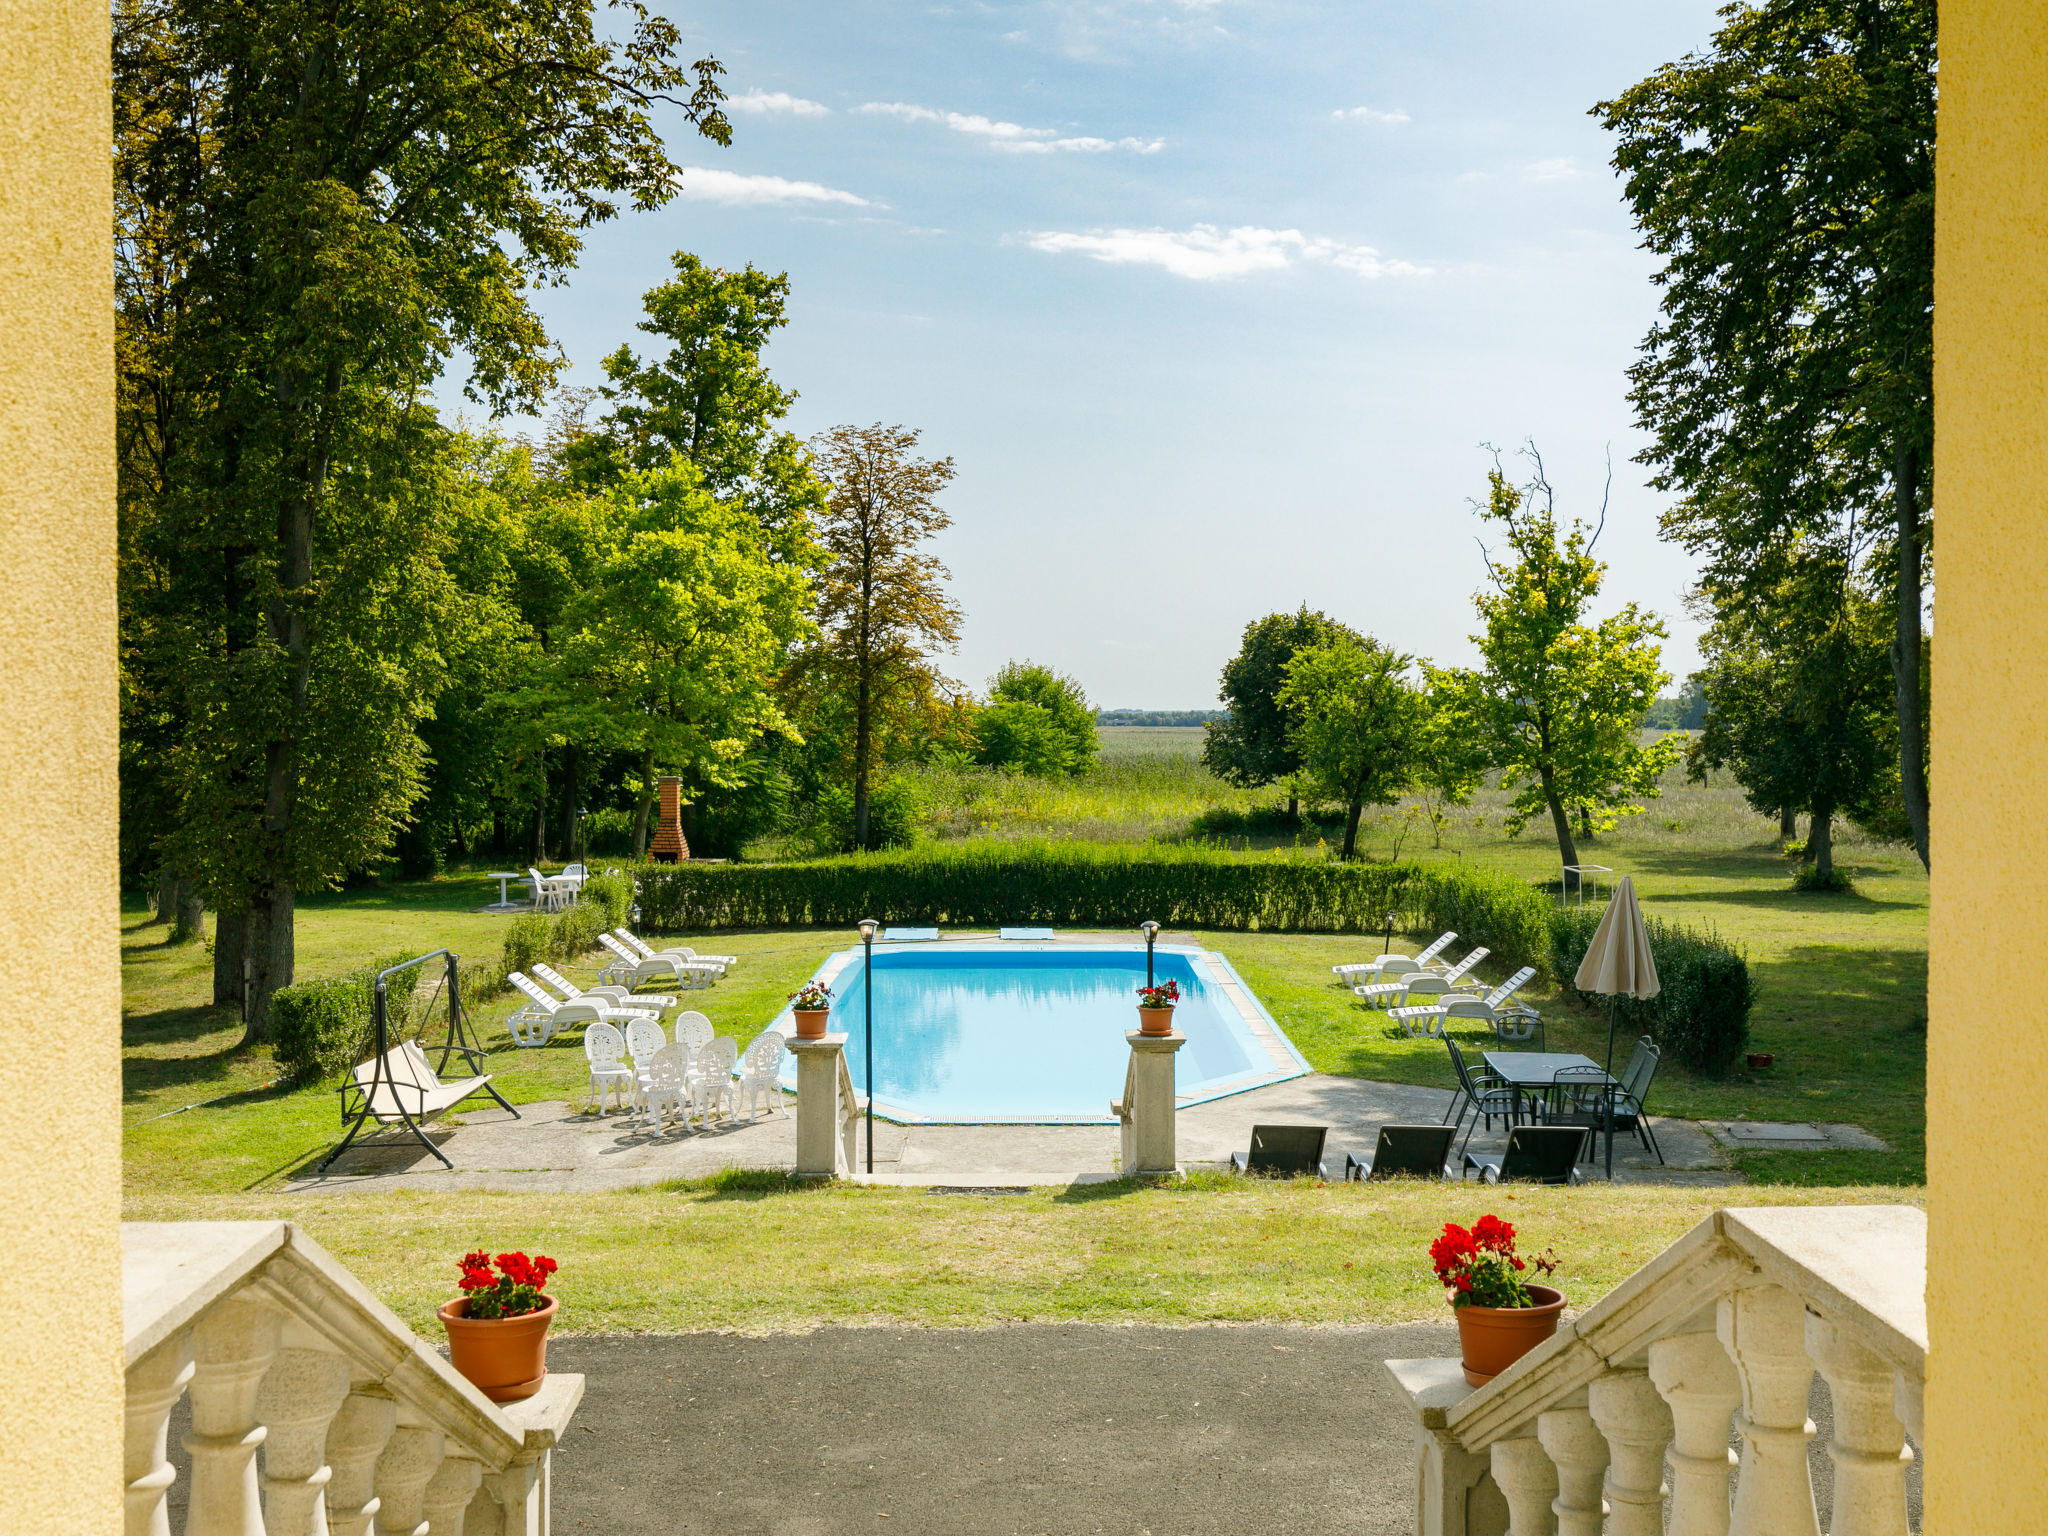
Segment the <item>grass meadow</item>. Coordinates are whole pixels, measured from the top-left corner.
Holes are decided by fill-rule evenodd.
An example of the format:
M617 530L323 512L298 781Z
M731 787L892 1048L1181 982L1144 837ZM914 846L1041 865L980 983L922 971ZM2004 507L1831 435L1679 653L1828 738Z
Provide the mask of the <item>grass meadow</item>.
M747 1175L621 1194L312 1197L293 1184L339 1134L333 1087L282 1084L267 1049L242 1047L239 1020L210 1004L210 959L202 945L169 946L138 900L124 913L126 1184L131 1219L299 1219L416 1325L446 1293L445 1276L421 1259L485 1243L537 1247L563 1257L578 1329L779 1328L872 1321L973 1325L1015 1320L1356 1322L1436 1315L1440 1304L1419 1255L1437 1224L1511 1201L1535 1240L1568 1255L1577 1294L1598 1294L1719 1203L1728 1191L1639 1188L1479 1192L1434 1186L1245 1185L1203 1174L1170 1191L1117 1185L989 1200L850 1186L788 1194L782 1181ZM1716 929L1745 949L1759 987L1751 1045L1777 1056L1772 1068L1712 1081L1666 1068L1651 1097L1660 1114L1856 1122L1891 1143L1888 1153L1739 1153L1731 1159L1755 1186L1740 1202L1918 1200L1924 1169L1926 881L1911 853L1848 833L1837 844L1853 893L1797 894L1773 823L1750 813L1733 785L1692 786L1674 774L1659 801L1582 847L1582 858L1632 876L1650 913ZM1316 849L1335 826L1278 831L1275 793L1235 791L1201 769L1198 729L1111 728L1097 770L1056 784L973 770L925 774L934 836L1233 841L1237 846ZM1406 1038L1332 982L1330 965L1378 952L1376 940L1273 933L1200 934L1228 956L1319 1071L1450 1087L1442 1046ZM477 910L496 897L496 882L456 871L437 879L312 896L299 909L300 974L334 973L401 949L494 953L507 919ZM1539 880L1555 879L1555 849L1538 828L1506 837L1501 794L1491 789L1452 813L1440 846L1402 806L1367 820L1368 855L1473 860ZM719 933L715 947L742 957L732 977L693 1001L744 1045L846 933L809 931ZM580 1094L583 1058L574 1032L537 1051L513 1050L502 1027L507 997L475 1008L499 1087L515 1104ZM1605 1018L1540 989L1551 1049L1603 1050ZM596 962L563 968L587 983Z

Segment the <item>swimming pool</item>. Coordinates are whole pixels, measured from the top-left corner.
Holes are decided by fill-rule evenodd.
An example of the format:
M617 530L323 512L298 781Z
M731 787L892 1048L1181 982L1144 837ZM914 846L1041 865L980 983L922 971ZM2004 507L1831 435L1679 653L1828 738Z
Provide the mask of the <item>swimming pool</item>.
M1138 947L957 942L878 946L873 957L876 1113L894 1120L936 1123L1114 1123L1107 1106L1123 1092L1129 1049L1125 1034L1137 1026L1135 991L1145 978L1145 951ZM1175 1057L1177 1101L1184 1106L1305 1074L1308 1066L1222 955L1193 947L1159 946L1154 957L1155 975L1178 982L1182 997L1174 1022L1189 1039ZM836 993L828 1028L848 1035L847 1059L857 1085L865 1084L863 1025L866 998L862 950L835 953L816 973ZM786 1011L773 1026L793 1035L794 1021ZM794 1059L786 1058L784 1083L795 1087Z

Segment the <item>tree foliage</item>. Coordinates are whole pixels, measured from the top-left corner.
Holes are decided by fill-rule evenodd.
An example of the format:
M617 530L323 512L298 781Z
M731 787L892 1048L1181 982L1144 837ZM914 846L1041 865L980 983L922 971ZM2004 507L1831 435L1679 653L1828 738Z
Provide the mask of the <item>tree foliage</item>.
M1512 558L1487 559L1493 590L1474 596L1484 630L1473 637L1485 662L1480 670L1430 669L1431 686L1446 708L1469 721L1514 795L1508 826L1513 832L1547 809L1565 866L1579 863L1572 816L1589 832L1610 829L1620 816L1640 812L1633 800L1657 796L1659 777L1683 749L1674 737L1643 748L1634 739L1638 725L1667 676L1659 668L1662 622L1631 603L1597 624L1586 621L1606 567L1592 555L1593 536L1577 520L1561 532L1552 489L1534 452L1534 478L1526 490L1512 485L1498 463L1489 475L1489 498L1481 514L1503 532Z
M1092 766L1099 748L1094 712L1078 680L1048 667L1027 661L1006 663L991 680L989 700L975 718L975 760L990 766L1015 768L1037 776L1079 775Z
M1295 720L1282 700L1288 662L1296 650L1354 632L1304 603L1295 613L1274 613L1245 626L1238 654L1223 666L1218 695L1228 710L1223 719L1206 724L1202 761L1216 776L1245 789L1289 779L1301 766L1291 735Z
M1923 569L1932 474L1932 333L1936 40L1935 0L1768 0L1727 8L1711 49L1667 66L1594 112L1619 136L1614 160L1647 247L1662 258L1663 309L1631 374L1638 419L1655 437L1643 460L1657 467L1656 485L1679 493L1665 530L1704 560L1705 588L1721 607L1762 600L1780 576L1768 554L1849 514L1885 533L1877 582L1894 603L1893 668L1903 793L1923 861L1928 857L1920 652Z
M1368 637L1339 634L1295 650L1288 661L1279 702L1294 722L1291 738L1304 780L1313 791L1344 803L1347 811L1341 857L1354 858L1363 806L1393 804L1411 787L1417 774L1429 724L1428 702L1407 676L1414 661Z

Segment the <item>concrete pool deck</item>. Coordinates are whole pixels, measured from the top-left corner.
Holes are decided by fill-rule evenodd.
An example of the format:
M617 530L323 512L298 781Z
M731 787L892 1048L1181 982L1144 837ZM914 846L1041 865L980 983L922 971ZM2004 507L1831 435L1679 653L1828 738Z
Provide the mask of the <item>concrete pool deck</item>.
M459 1125L436 1127L429 1133L457 1168L447 1171L401 1130L349 1150L325 1177L307 1171L290 1182L297 1192L370 1193L389 1190L517 1190L573 1192L621 1189L740 1168L786 1169L794 1165L795 1122L793 1114L654 1135L637 1116L588 1114L578 1105L555 1100L522 1106L519 1120L492 1106L466 1114ZM1116 1126L897 1124L875 1121L875 1182L922 1186L1056 1185L1113 1177L1120 1143ZM1326 1159L1334 1175L1348 1152L1371 1154L1381 1124L1439 1122L1452 1100L1448 1091L1312 1074L1179 1110L1178 1143L1183 1167L1217 1166L1248 1145L1254 1122L1328 1124ZM1629 1136L1616 1137L1616 1182L1692 1185L1740 1184L1714 1141L1694 1122L1651 1117L1668 1162L1662 1168ZM1500 1152L1505 1132L1473 1134L1473 1151Z

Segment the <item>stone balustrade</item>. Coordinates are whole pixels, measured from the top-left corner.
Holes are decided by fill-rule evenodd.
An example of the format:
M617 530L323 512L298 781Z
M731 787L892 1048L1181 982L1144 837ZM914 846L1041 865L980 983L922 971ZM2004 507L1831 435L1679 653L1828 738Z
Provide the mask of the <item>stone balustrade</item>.
M1717 1212L1482 1389L1468 1388L1456 1359L1386 1362L1416 1413L1417 1536L1747 1536L1821 1536L1810 1466L1808 1405L1816 1372L1828 1387L1834 1428L1826 1450L1833 1466L1831 1536L1907 1536L1907 1475L1919 1437L1926 1346L1924 1213L1908 1206L1735 1208Z
M797 1058L796 1155L794 1173L801 1178L853 1177L862 1169L858 1134L867 1103L856 1090L845 1055L846 1034L833 1032L817 1039L789 1038L787 1047Z
M1120 1171L1127 1176L1153 1177L1177 1174L1177 1101L1175 1091L1175 1057L1188 1038L1178 1030L1154 1037L1132 1030L1125 1035L1130 1048L1124 1096L1109 1105L1120 1124Z
M183 1536L548 1536L551 1450L582 1398L582 1376L551 1373L535 1397L505 1406L491 1403L313 1241L287 1222L123 1224L123 1299L126 1342L125 1527L128 1536L171 1536L169 1425L179 1399L190 1398L190 1428L180 1445L190 1462Z

